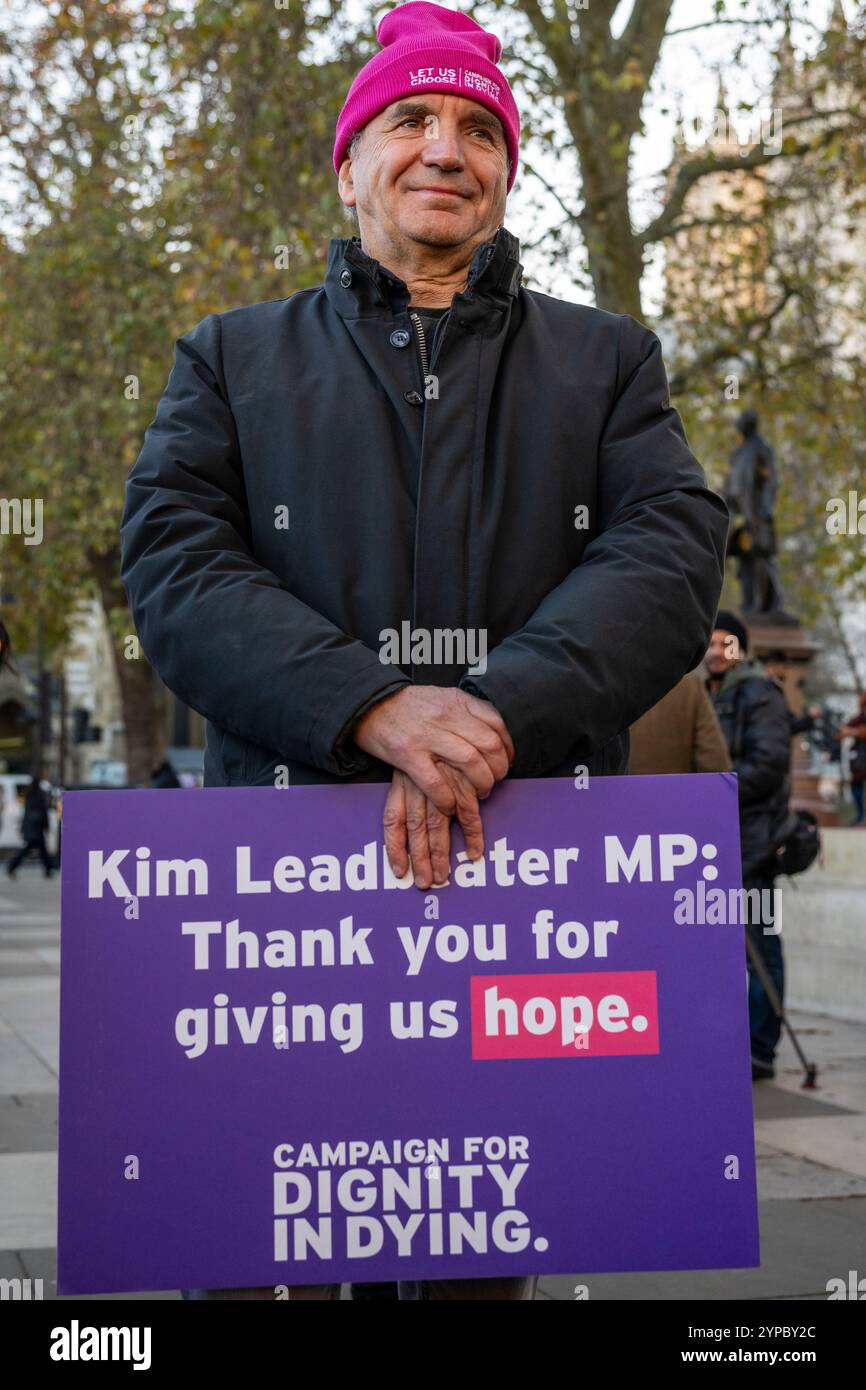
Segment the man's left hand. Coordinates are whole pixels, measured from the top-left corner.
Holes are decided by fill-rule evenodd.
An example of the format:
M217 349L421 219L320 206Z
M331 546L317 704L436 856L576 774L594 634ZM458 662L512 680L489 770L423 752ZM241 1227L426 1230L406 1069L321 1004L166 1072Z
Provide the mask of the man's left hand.
M423 889L446 883L450 872L450 817L441 812L405 772L395 769L384 809L383 822L385 847L394 873L399 879L404 876L411 862L416 887ZM463 832L469 859L477 859L484 851L483 827L475 789L465 774L445 763L440 763L441 773L452 783L457 807L456 815Z

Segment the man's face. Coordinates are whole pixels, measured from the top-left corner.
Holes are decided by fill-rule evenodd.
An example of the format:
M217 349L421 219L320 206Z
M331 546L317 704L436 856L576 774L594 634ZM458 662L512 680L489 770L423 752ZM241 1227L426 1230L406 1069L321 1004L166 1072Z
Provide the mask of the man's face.
M470 99L442 93L425 93L395 101L364 128L353 160L347 157L341 166L339 188L343 203L357 208L361 239L401 245L411 242L446 247L491 240L504 219L507 177L507 150L503 127L492 111Z
M742 655L737 637L723 629L716 628L712 633L705 659L705 664L711 676L720 676L733 667Z

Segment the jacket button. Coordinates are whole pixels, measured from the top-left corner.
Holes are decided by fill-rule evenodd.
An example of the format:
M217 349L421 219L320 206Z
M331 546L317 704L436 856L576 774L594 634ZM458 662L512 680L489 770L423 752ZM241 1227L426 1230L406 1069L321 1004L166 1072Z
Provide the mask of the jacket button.
M396 348L403 348L407 347L410 341L410 335L408 331L404 329L396 329L390 335L389 341L392 346Z
M404 393L404 398L409 404L417 406L423 405L423 399L417 391L412 390Z
M351 285L352 279L352 272L347 268L342 270L340 277L340 282L342 286L347 288Z

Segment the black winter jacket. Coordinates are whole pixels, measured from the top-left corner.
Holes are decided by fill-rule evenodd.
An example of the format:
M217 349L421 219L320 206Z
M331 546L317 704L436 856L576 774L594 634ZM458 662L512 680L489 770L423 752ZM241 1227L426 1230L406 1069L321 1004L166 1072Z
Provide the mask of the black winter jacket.
M718 690L711 697L731 754L733 769L738 776L741 850L744 879L756 872L772 872L771 857L790 828L789 807L790 718L783 693L759 663L744 658L727 672Z
M426 383L411 344L408 286L364 253L358 237L332 240L325 284L281 299L208 316L177 341L174 367L128 481L122 528L122 575L143 649L169 688L208 719L207 784L273 784L277 767L287 765L290 782L389 779L392 771L353 745L350 727L370 705L411 681L474 688L500 709L515 743L514 777L626 770L628 727L704 655L721 586L728 517L724 502L708 489L669 398L659 339L638 321L522 289L518 241L503 227L475 251L466 290L455 295L437 337ZM487 630L487 670L468 677L465 665L385 665L380 658L385 629Z

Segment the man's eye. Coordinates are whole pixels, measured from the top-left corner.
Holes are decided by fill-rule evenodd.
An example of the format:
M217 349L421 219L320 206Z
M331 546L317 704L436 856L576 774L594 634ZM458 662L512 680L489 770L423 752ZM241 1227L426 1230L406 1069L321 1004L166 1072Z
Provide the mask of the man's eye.
M485 127L477 127L474 132L483 135L486 140L492 144L493 138L491 131ZM405 126L409 124L420 125L420 118L416 117L406 117L400 122L400 126Z

